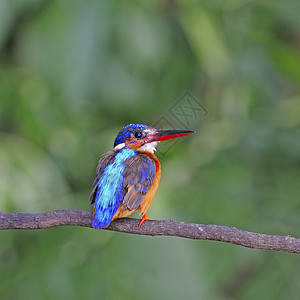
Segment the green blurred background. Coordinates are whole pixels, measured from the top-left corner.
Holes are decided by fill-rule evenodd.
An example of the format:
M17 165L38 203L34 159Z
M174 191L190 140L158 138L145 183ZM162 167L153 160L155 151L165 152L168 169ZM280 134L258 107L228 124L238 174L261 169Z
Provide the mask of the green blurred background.
M263 233L299 236L300 186L300 0L254 1L228 0L178 1L14 0L0 0L0 209L4 211L39 212L63 208L93 210L88 201L98 158L112 147L114 138L123 125L138 122L152 125L162 118L177 128L184 127L170 114L170 109L186 91L191 92L209 113L191 118L190 128L197 130L197 134L180 141L166 151L157 152L163 166L161 184L148 214L151 219L174 219L187 222L220 224ZM178 238L137 236L75 227L67 227L36 231L0 231L0 299L298 299L300 294L300 257L292 254L250 249L216 242L187 240Z

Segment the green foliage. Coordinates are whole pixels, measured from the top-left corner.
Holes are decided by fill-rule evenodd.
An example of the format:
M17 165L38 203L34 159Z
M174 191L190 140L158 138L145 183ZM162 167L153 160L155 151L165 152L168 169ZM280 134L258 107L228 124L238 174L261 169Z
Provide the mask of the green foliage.
M88 199L98 157L111 148L115 136L123 125L136 122L152 125L163 116L180 128L168 111L185 91L191 91L208 111L207 115L197 119L192 125L197 134L180 142L164 155L158 153L163 169L161 185L149 212L151 219L168 218L189 222L222 224L264 233L299 236L300 187L300 106L299 1L241 1L237 0L213 1L70 1L16 1L2 0L0 7L0 209L6 211L37 212L65 208L91 210ZM172 238L151 238L78 228L56 228L43 231L0 232L0 299L299 299L299 257L295 255L254 250L218 243L194 241Z

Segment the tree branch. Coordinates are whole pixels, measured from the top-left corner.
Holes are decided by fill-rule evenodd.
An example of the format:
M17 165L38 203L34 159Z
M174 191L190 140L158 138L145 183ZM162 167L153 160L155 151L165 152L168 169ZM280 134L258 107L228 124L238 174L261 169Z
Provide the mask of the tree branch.
M270 235L250 232L241 230L236 228L216 225L211 225L187 223L170 220L152 220L145 222L140 228L138 219L125 218L116 220L109 225L105 230L109 230L134 234L157 236L174 236L195 239L219 241L239 245L250 248L282 251L294 253L300 253L300 239L289 236ZM44 229L57 226L75 226L92 227L92 217L91 212L75 210L57 210L55 211L40 213L8 213L0 212L0 230L15 229Z

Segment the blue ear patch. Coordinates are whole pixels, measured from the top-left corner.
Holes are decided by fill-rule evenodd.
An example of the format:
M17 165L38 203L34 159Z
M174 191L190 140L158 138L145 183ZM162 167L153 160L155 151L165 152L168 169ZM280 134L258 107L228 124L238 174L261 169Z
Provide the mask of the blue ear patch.
M137 151L132 149L125 148L120 150L115 156L114 161L105 168L101 177L98 181L94 183L98 188L97 193L95 197L95 201L94 205L95 209L95 216L92 224L94 228L103 228L108 225L111 221L114 215L118 209L123 200L122 191L124 184L124 177L123 175L126 165L124 162L129 158L137 155Z
M118 134L114 142L114 147L118 145L119 144L123 143L128 139L130 138L130 134L138 130L143 130L149 127L149 126L142 124L130 124L126 126L122 128L122 129Z

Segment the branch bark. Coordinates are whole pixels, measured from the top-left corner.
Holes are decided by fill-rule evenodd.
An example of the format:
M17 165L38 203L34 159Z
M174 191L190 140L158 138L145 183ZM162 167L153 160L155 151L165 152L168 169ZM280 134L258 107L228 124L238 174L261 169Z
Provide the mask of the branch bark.
M111 223L105 230L115 231L134 234L157 236L174 236L192 239L208 240L219 241L239 245L250 248L262 249L280 251L295 253L300 253L300 239L289 236L284 236L263 234L245 231L232 227L213 225L187 223L170 220L152 220L145 222L140 228L138 219L124 218L126 219L118 219ZM44 229L57 226L75 226L92 227L92 217L91 212L75 210L58 210L42 213L8 213L0 212L0 230L19 229Z

